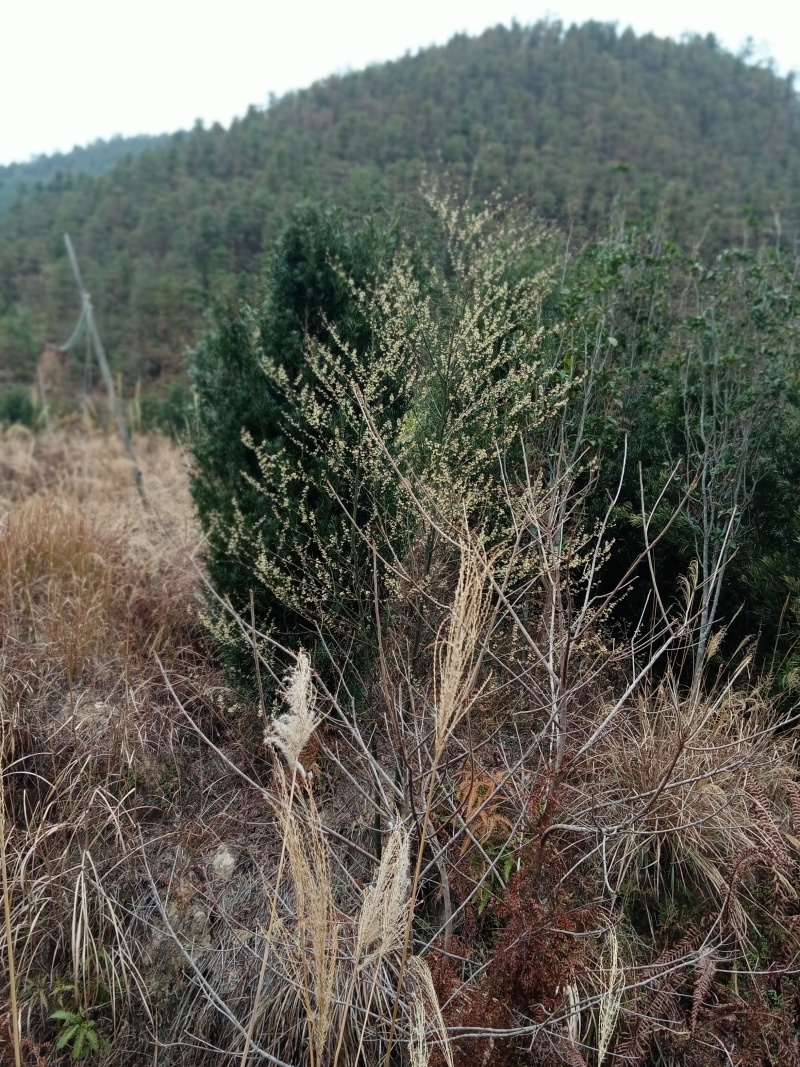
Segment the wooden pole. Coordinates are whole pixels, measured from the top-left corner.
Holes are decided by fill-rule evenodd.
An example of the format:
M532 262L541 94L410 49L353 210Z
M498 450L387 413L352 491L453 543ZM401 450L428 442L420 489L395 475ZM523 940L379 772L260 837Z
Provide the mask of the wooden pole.
M86 317L86 328L98 362L111 409L115 418L124 449L132 464L135 484L143 503L146 507L148 502L143 489L142 478L128 429L114 385L107 358L94 318L90 295L85 288L76 257L69 235L65 234L64 239L68 254L80 293Z
M50 433L52 429L49 408L44 379L41 368L37 362L37 379L42 406L42 410L45 422L47 432Z

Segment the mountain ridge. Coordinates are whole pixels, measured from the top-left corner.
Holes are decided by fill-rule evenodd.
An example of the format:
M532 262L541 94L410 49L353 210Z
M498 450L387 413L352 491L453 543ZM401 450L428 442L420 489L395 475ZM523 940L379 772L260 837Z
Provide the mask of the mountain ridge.
M108 139L98 138L85 145L76 145L66 152L38 153L26 161L14 161L0 166L0 216L11 207L17 197L40 185L46 184L61 174L82 174L98 176L108 172L122 160L149 148L157 147L165 142L172 134L141 135L116 135Z
M726 52L710 37L676 43L594 22L570 28L542 21L532 26L500 27L359 71L330 77L248 113L225 129L218 125L177 133L96 177L67 174L23 198L0 221L0 369L7 381L29 379L40 344L70 329L78 304L61 239L69 230L81 260L112 360L130 381L179 378L183 350L201 334L209 307L255 293L265 256L295 202L327 198L359 216L372 209L389 211L397 196L413 191L427 169L482 197L498 189L580 236L605 226L615 201L632 217L659 217L674 237L712 249L744 241L775 240L794 242L800 222L800 107L792 80Z

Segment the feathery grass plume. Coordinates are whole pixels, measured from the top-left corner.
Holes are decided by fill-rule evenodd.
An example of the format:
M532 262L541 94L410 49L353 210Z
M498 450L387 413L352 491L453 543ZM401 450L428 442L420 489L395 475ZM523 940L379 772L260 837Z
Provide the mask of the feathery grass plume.
M597 1067L601 1067L609 1048L619 1014L625 982L624 971L619 962L619 944L615 927L610 925L601 961L601 980L603 984L598 1008L597 1029Z
M411 1067L429 1067L430 1061L430 1052L426 1038L427 1020L424 1003L420 997L415 997L412 1004L409 1040L409 1054Z
M392 830L370 886L362 893L360 910L351 916L337 906L332 866L335 854L311 792L292 792L288 783L281 775L278 794L273 801L282 841L285 845L289 884L273 897L280 908L265 933L269 963L251 1015L251 1048L253 1039L284 1061L309 1063L310 1067L351 1067L376 1062L386 1043L392 1007L396 1002L395 983L409 905L409 831L398 822ZM427 966L412 963L400 993L401 1040L407 1040L416 998L421 1002L424 1029L434 1027L438 1041L445 1041L444 1028Z
M356 1056L357 1062L365 1040L369 1018L378 989L378 985L388 957L395 954L403 947L412 907L409 892L410 835L399 819L395 819L390 836L384 847L380 862L370 885L365 889L356 927L353 966L341 1021L334 1065L338 1064L347 1022L346 1015L358 997L358 981L365 970L372 970L372 978L368 989Z
M276 810L286 844L290 876L293 883L296 930L290 941L294 943L284 957L298 986L308 1022L310 1063L323 1064L336 1001L335 997L339 927L333 894L329 851L318 809L310 792L301 806L295 797L293 804L284 787ZM298 807L302 807L302 818L298 817ZM288 944L284 936L284 951Z
M388 1067L396 1028L398 1006L411 946L414 908L421 875L423 856L434 800L438 769L448 740L459 721L468 710L475 697L471 696L480 659L476 654L490 604L488 589L490 566L481 544L467 539L461 542L461 560L458 581L450 614L447 638L438 640L436 652L438 689L434 727L434 741L419 845L411 885L411 905L407 914L386 1059Z
M429 1062L428 1031L433 1030L436 1040L449 1067L453 1067L453 1056L445 1024L429 967L424 959L418 956L411 956L406 965L406 980L412 991L411 1030L409 1044L412 1067L417 1067L417 1064L425 1065Z
M383 849L380 863L372 881L364 892L357 927L355 956L357 969L378 961L402 944L409 904L409 885L410 835L401 822L397 820Z
M274 719L270 728L265 730L264 743L274 747L282 752L290 769L299 769L304 778L306 773L300 762L299 757L318 724L319 719L315 713L316 697L316 690L312 680L311 664L307 653L302 648L298 654L296 664L290 673L284 696L289 711Z
M285 781L281 778L277 807L278 823L283 832L269 920L265 935L261 966L255 997L241 1058L241 1066L245 1067L249 1054L260 1001L276 930L283 929L277 913L279 891L283 875L285 859L288 853L292 876L300 887L298 891L298 914L301 904L302 886L311 882L310 869L305 872L309 876L304 882L302 865L305 861L297 844L297 826L293 811L298 770L305 780L307 776L299 758L318 722L315 714L316 692L312 681L310 660L305 650L300 648L295 666L290 672L283 696L290 710L272 721L272 729L265 728L264 743L272 746L282 752L292 773L290 789L287 794ZM302 944L298 955L287 948L284 937L284 947L289 959L294 961L296 971L304 974L302 965L305 955ZM304 1001L310 1026L313 1013L310 989L307 982L301 983ZM327 863L324 840L313 855L319 858L321 849ZM314 1034L319 1037L319 1026Z
M461 559L458 582L450 614L447 638L439 643L437 651L439 688L435 727L435 760L439 757L449 736L474 699L469 697L475 681L476 653L489 608L488 581L490 574L490 565L480 545L466 541L461 544Z

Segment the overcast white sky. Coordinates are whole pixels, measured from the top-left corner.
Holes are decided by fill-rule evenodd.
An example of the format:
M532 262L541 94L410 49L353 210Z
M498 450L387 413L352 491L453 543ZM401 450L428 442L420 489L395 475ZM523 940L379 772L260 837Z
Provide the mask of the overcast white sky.
M750 36L762 55L772 56L781 74L800 69L800 4L794 0L658 0L494 0L176 0L3 0L0 24L0 164L121 134L170 132L191 126L197 118L226 124L253 104L265 104L269 95L304 86L331 73L355 69L447 40L459 30L475 34L496 23L529 23L548 15L569 24L593 18L677 38L685 32L714 33L728 47L737 51Z

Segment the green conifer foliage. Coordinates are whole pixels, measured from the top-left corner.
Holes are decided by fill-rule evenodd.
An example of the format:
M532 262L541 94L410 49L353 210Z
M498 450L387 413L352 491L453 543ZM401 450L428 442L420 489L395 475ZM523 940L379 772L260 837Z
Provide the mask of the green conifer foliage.
M793 80L729 54L700 37L678 43L595 24L569 28L548 21L529 26L497 27L472 40L461 35L443 47L319 83L235 120L227 132L216 126L175 134L144 152L128 141L0 169L0 373L12 384L28 384L41 341L66 336L76 313L74 284L61 242L67 230L79 255L113 368L122 372L130 391L139 377L145 390L168 391L181 372L180 355L204 331L203 312L222 299L250 298L291 205L301 196L325 197L359 214L413 193L426 167L482 197L501 189L572 232L572 243L603 230L612 204L623 202L630 219L665 218L676 239L715 251L745 240L794 247L800 226L800 134ZM29 190L13 204L6 198L24 181Z
M198 351L194 365L198 400L195 497L209 540L208 567L215 590L245 616L252 587L258 621L286 643L316 648L316 656L369 662L374 646L377 601L391 611L393 584L415 559L413 581L424 588L446 543L436 531L478 530L488 550L508 542L508 502L525 480L565 476L597 487L586 504L600 522L612 497L616 541L605 552L608 581L617 582L644 548L642 510L655 506L648 537L665 530L653 563L668 599L677 594L673 576L698 568L699 662L715 627L728 625L731 642L760 633L765 657L775 647L788 656L796 602L787 593L800 586L794 547L800 530L796 501L797 285L790 264L770 252L728 251L705 263L658 235L622 226L581 251L563 270L550 269L557 252L539 227L493 205L470 209L432 193L410 239L388 239L373 224L350 234L340 216L314 208L298 212L276 251L263 307L237 311ZM620 608L618 623L635 627L645 607L634 582ZM420 542L420 505L431 519Z
M507 541L509 472L526 440L546 432L579 377L557 373L558 349L546 343L541 311L552 277L542 266L542 229L536 224L502 214L496 205L469 209L432 193L427 198L428 221L416 231L423 236L395 246L372 225L348 235L340 217L311 209L298 214L280 243L269 278L269 294L260 312L244 309L206 341L194 360L199 402L195 445L195 499L209 538L208 569L216 591L244 614L250 589L254 589L257 620L283 642L314 647L318 665L335 649L337 661L369 662L374 648L377 603L389 610L399 573L409 577L408 560L414 556L414 583L428 583L434 554L447 546L434 530L449 530L454 543L466 523L490 545ZM420 506L434 523L420 521Z
M350 234L340 214L310 205L298 210L277 245L267 279L267 296L258 310L245 305L229 313L193 353L192 372L197 402L191 446L195 463L191 489L208 542L206 562L213 587L221 598L229 598L237 612L249 618L249 594L252 589L258 626L269 628L280 641L313 641L312 621L299 598L277 579L266 584L255 576L257 558L262 558L262 572L272 564L287 574L296 569L303 525L326 528L331 508L331 492L327 482L323 439L334 430L325 418L314 428L320 446L313 457L307 450L308 424L301 400L314 386L307 356L314 344L347 344L357 354L369 347L370 330L354 298L355 287L366 286L374 274L386 242L372 223ZM220 637L235 670L249 674L248 655L223 617L215 610ZM274 478L265 489L264 475Z

